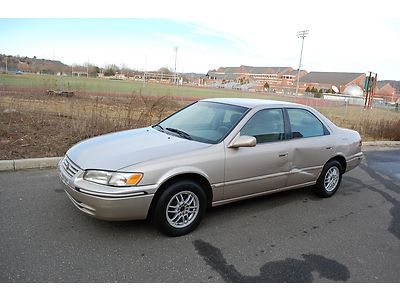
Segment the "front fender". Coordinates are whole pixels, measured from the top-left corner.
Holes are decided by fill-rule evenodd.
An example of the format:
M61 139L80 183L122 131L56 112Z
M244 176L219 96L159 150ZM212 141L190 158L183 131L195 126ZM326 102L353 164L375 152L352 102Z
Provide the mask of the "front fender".
M194 174L199 175L203 177L211 184L211 181L209 176L202 170L198 168L190 166L181 166L183 167L179 167L169 170L160 177L157 181L157 185L160 186L167 181L172 178L180 175L189 174Z

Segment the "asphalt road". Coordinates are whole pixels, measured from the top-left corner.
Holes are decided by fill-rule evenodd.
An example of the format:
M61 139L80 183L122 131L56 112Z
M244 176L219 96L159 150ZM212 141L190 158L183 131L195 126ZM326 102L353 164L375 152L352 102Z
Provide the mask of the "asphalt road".
M0 173L0 282L400 282L400 150L366 151L366 157L361 166L345 174L341 187L335 197L319 200L309 188L286 192L211 209L196 232L182 237L170 238L161 234L145 221L119 222L106 222L93 219L79 212L70 202L61 188L55 170L38 170Z

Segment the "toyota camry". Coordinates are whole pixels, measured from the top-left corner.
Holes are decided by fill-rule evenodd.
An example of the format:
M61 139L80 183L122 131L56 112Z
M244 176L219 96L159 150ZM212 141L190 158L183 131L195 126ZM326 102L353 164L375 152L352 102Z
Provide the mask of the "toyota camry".
M312 186L319 197L332 197L340 186L342 174L356 167L362 158L360 135L355 131L338 127L316 110L310 107L294 103L256 99L217 98L200 100L189 105L150 127L122 131L87 139L71 147L58 165L58 172L66 193L74 205L85 214L104 220L126 220L149 219L164 233L173 236L183 235L196 228L210 207L295 188Z

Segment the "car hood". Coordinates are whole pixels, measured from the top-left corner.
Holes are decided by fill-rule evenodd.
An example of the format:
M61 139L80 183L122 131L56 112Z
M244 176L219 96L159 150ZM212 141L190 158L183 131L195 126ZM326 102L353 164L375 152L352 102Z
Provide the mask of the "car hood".
M187 152L204 148L209 147L210 145L166 134L150 127L143 128L124 131L103 135L85 140L75 145L67 151L68 157L82 169L97 169L113 171L150 160Z

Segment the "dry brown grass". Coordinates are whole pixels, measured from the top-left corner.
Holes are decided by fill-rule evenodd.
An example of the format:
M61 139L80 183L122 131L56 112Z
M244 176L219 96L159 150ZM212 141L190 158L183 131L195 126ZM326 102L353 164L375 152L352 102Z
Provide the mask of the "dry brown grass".
M69 147L83 139L106 133L127 129L142 127L155 123L188 103L167 97L153 97L134 94L130 98L91 97L65 98L54 96L22 95L0 96L0 159L10 159L53 156L62 156ZM359 107L331 106L333 107L315 107L338 125L359 131L364 140L400 140L400 113L381 109L365 110Z
M169 99L165 97L151 98L139 96L133 96L128 99L118 100L117 104L108 102L103 99L97 97L88 105L80 105L82 103L72 102L68 110L67 116L72 119L73 132L83 138L85 138L101 134L119 130L144 127L155 123L177 109L180 105L173 100ZM58 116L63 116L59 111Z
M67 99L55 97L45 97L41 98L33 97L0 97L0 159L8 159L51 156L62 156L67 149L80 140L98 135L121 130L147 126L155 123L185 104L166 97L144 97L140 95L134 95L129 98L89 98Z
M350 106L348 107L343 106L341 107L318 107L318 110L322 112L326 116L339 126L352 129L357 130L365 141L370 140L400 140L400 112L392 111L384 109L380 109L376 108L372 109L365 109L361 107Z

